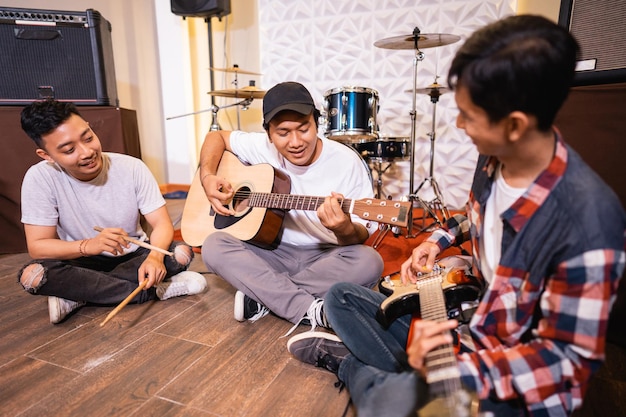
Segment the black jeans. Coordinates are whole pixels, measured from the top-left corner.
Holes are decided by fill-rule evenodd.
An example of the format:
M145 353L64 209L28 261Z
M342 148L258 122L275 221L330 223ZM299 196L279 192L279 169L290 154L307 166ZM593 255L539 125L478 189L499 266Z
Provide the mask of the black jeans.
M151 251L140 246L135 252L119 257L112 257L99 255L68 260L33 260L24 266L18 274L18 283L25 267L32 264L40 264L44 269L44 274L38 286L33 288L28 288L22 285L27 292L34 294L60 297L66 299L105 305L117 304L126 298L138 285L138 269ZM187 269L189 264L184 265L179 263L171 256L164 256L164 262L167 272L166 279ZM156 291L154 287L140 293L130 302L135 303L142 303L156 298ZM174 252L175 247L185 243L176 241L170 245L169 251ZM190 250L190 259L193 259L193 251Z

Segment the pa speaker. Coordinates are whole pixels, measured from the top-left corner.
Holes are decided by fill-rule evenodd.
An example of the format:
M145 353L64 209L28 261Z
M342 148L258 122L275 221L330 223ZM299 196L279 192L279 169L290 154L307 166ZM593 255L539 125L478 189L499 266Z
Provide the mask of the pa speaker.
M62 101L70 101L78 105L119 106L118 102L111 36L111 24L92 8L82 12L25 9L0 7L0 105L25 105L40 99L52 98Z
M590 85L622 82L626 81L626 17L626 0L562 0L559 13L559 24L567 28L578 41L581 47L581 54L574 81L574 85Z
M203 17L207 18L214 17L222 17L230 14L230 0L171 0L171 11L176 15L187 17Z

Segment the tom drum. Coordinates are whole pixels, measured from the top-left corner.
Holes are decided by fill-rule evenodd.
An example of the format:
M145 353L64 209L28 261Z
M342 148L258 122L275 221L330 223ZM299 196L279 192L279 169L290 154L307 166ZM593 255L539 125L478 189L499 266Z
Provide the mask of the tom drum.
M410 138L408 137L390 137L385 136L371 142L359 143L354 145L358 152L366 159L372 162L388 162L396 160L409 160L411 151Z
M326 91L324 95L324 109L326 113L326 128L325 135L331 139L347 143L362 143L376 140L378 138L377 129L378 94L376 90L364 87L342 87Z

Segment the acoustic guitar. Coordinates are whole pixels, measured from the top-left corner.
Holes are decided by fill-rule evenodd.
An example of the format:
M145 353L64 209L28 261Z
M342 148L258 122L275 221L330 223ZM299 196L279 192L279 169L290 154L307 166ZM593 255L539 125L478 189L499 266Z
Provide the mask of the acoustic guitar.
M276 245L284 216L286 210L316 210L324 202L325 197L302 196L289 194L291 186L290 177L268 164L245 165L233 154L227 151L223 154L216 173L230 182L235 192L234 197L228 205L236 214L229 216L219 215L212 209L201 183L198 170L195 175L189 190L183 211L181 222L181 233L184 241L191 246L201 246L208 235L217 231L224 231L241 240L251 242L263 247L272 247ZM341 205L344 212L356 215L363 219L404 227L408 225L411 203L405 202L367 198L358 200L344 199Z
M430 273L421 275L415 284L403 285L399 278L383 280L379 286L384 293L391 293L380 306L377 318L384 327L388 327L398 316L412 313L414 320L422 320L444 321L450 318L461 318L462 312L471 310L470 305L475 305L481 292L481 287L475 279L464 272L462 267L437 267ZM429 395L429 400L426 405L418 410L418 417L461 417L478 415L478 403L474 395L470 393L462 386L454 348L452 344L447 344L430 351L426 356L424 362L426 370ZM411 331L407 339L411 341Z

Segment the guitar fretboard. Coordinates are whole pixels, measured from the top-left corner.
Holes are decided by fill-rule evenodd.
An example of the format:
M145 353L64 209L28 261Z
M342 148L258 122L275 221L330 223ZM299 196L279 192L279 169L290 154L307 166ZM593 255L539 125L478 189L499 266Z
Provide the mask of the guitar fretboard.
M429 352L425 358L425 364L428 371L427 381L430 385L431 393L437 396L443 396L461 389L460 376L453 348L451 344L439 346L439 347ZM444 270L436 270L431 273L419 278L417 284L420 295L420 309L422 319L441 322L447 320L447 314L444 295L442 289L442 281L445 273Z
M310 210L316 210L324 201L326 197L303 196L288 194L265 193L238 191L235 195L235 199L241 200L248 199L248 205L252 207L274 208L283 209ZM344 199L341 203L342 210L347 213L349 212L352 202L350 199Z

